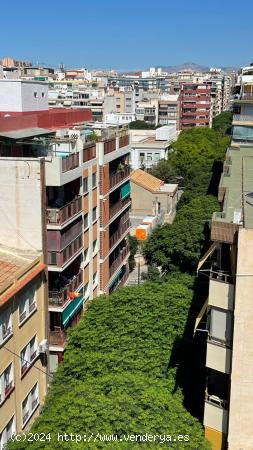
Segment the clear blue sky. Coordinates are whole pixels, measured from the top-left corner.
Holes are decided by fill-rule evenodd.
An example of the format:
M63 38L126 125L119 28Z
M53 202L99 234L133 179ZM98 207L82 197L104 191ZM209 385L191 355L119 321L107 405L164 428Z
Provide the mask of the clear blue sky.
M34 63L39 62L56 66L61 62L70 67L107 68L114 68L118 70L144 69L150 66L173 65L189 61L210 66L241 66L253 61L253 30L252 26L253 8L252 0L129 0L40 0L1 0L0 57L9 56L20 59L31 59Z

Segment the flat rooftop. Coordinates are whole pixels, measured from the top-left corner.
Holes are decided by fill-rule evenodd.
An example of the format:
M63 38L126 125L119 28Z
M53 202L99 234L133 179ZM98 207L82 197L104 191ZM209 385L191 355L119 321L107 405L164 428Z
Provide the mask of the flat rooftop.
M253 228L253 146L241 146L237 148L229 148L226 155L225 165L228 169L222 173L219 188L225 188L225 194L222 213L216 213L215 219L224 222L241 224L246 228Z

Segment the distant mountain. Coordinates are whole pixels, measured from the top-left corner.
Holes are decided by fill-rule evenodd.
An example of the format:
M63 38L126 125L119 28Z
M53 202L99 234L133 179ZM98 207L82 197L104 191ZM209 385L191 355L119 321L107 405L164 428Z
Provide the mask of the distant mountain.
M191 62L186 62L180 65L170 66L161 66L163 71L168 72L177 72L187 70L191 70L197 72L205 72L209 71L210 68L207 66L202 65Z

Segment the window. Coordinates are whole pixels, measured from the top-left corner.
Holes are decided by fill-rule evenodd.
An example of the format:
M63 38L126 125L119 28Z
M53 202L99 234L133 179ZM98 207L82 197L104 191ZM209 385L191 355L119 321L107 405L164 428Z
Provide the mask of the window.
M94 207L92 211L92 221L94 222L97 218L97 207Z
M38 383L36 383L25 399L22 403L22 412L23 428L25 425L28 421L39 404L38 387Z
M83 259L84 263L87 262L88 250L87 248L85 251L84 249Z
M83 220L83 227L85 230L88 226L88 213L84 215Z
M84 287L84 298L86 299L89 294L89 283L87 283Z
M34 98L37 98L38 96L38 92L35 91L34 94Z
M28 316L29 317L36 309L36 289L35 285L34 285L27 289L22 293L19 304L19 324L22 324Z
M14 386L13 367L13 363L11 363L4 371L0 377L0 403L2 403L8 395L13 388Z
M45 93L43 91L41 95L43 99L45 97Z
M11 309L9 306L0 316L0 344L2 344L12 333L12 318Z
M152 161L152 153L147 153L147 159L148 161Z
M95 171L92 175L92 188L96 187L97 183L97 174Z
M93 253L97 251L97 240L94 240L93 243Z
M55 252L49 252L49 264L54 265L58 264L57 263L57 253Z
M28 344L23 349L20 354L20 355L21 377L28 370L30 366L36 358L38 354L38 346L36 336L34 336Z
M0 434L0 448L1 450L4 449L7 443L10 439L13 434L15 434L16 430L15 420L15 416L13 416L6 426Z
M88 177L84 178L83 179L83 193L89 192L88 191Z
M97 283L97 273L96 271L93 275L93 285Z

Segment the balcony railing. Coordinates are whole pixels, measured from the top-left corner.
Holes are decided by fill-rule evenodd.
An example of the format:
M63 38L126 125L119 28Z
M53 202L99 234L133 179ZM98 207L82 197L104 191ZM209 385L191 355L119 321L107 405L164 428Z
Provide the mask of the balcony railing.
M119 148L124 147L128 145L129 145L129 135L124 135L126 136L120 136L119 139Z
M110 248L112 248L115 244L116 242L120 240L120 239L123 235L130 227L130 220L128 219L125 223L121 225L118 229L110 238Z
M28 362L24 362L21 366L21 376L26 372L29 366L29 363Z
M130 173L130 167L126 167L126 168L122 170L117 172L117 173L110 175L110 188L114 187L115 186L124 180L128 177L129 177Z
M205 400L216 405L217 406L221 408L227 409L228 402L226 400L222 399L217 396L213 395L209 395L208 392L205 392Z
M64 206L60 208L47 208L47 224L61 225L63 224L71 218L78 214L82 209L82 197L78 196L70 202Z
M242 99L247 100L253 100L253 92L249 93L243 93L242 95Z
M112 152L116 150L116 139L114 138L112 139L110 139L104 142L104 155L105 155Z
M23 424L25 424L28 419L30 414L28 410L23 416Z
M36 408L39 402L38 396L37 398L32 401L32 411Z
M19 323L23 322L25 320L26 316L26 311L23 311L19 316Z
M36 302L34 301L33 303L29 305L29 314L33 312L31 311L34 311L36 307Z
M127 280L129 276L129 272L127 269L123 276L119 279L113 287L112 291L114 291L120 286L124 284Z
M122 262L126 257L128 254L130 250L129 251L129 246L127 246L121 249L119 254L117 258L113 261L109 268L109 275L110 277L114 274L116 270Z
M77 254L83 246L82 235L80 235L69 244L64 250L60 252L56 252L48 251L48 264L60 267L63 267L66 263L67 262Z
M66 339L66 332L62 331L64 330L51 331L50 329L49 334L49 343L50 345L59 346L64 346Z
M14 385L12 380L5 388L4 394L5 392L5 398L11 393L14 388Z
M110 219L122 209L128 204L131 202L130 197L127 198L123 200L120 200L109 208L109 217Z
M81 270L73 279L73 280L66 285L66 286L59 290L49 290L49 295L48 293L49 301L49 305L52 306L57 306L62 307L69 300L69 296L70 292L76 291L82 283L83 281L83 271Z
M84 146L83 151L83 162L87 162L91 160L92 159L96 158L96 144L93 142L92 144L86 145Z
M62 171L63 173L74 169L78 167L79 165L79 153L74 153L62 158Z
M233 121L246 122L253 122L253 114L251 115L235 114L233 116Z

